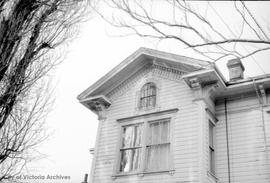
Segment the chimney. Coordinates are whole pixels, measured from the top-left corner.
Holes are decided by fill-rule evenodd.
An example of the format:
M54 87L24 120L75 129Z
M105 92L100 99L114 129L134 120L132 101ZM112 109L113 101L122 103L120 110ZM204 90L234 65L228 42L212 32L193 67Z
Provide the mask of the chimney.
M88 176L88 174L85 174L84 177L84 181L80 183L89 183L87 182Z
M94 148L90 148L89 150L91 155L94 155L94 151L95 149Z
M227 63L227 65L229 72L230 81L234 81L239 80L244 78L244 71L245 69L240 59L241 58L237 58L235 59L229 60Z

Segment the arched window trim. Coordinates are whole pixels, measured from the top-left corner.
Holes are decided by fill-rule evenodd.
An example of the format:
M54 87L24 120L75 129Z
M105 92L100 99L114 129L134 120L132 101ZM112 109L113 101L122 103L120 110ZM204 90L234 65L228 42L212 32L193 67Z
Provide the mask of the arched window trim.
M141 87L139 95L139 106L138 104L139 109L145 109L154 108L156 106L157 100L157 87L155 83L153 82L147 82Z

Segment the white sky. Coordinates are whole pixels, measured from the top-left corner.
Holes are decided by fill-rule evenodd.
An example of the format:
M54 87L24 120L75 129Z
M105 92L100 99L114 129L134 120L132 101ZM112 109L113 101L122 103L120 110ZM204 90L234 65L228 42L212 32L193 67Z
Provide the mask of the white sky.
M88 87L140 47L147 47L184 55L186 54L176 52L178 47L170 42L164 42L158 43L153 41L147 40L134 36L130 37L112 37L107 34L111 34L111 27L103 22L98 16L81 26L81 32L78 38L76 38L70 46L66 60L57 68L54 74L54 81L56 82L55 97L55 102L54 107L47 120L49 127L54 130L54 135L38 150L49 157L29 165L29 171L28 175L62 175L71 176L71 180L65 182L70 183L78 183L82 182L85 173L90 173L91 165L91 156L89 152L90 148L94 147L98 122L97 118L94 114L79 103L76 98L78 94ZM262 74L256 65L250 62L249 64L245 63L247 76ZM270 65L268 59L257 60L268 74L270 72ZM223 63L221 69L226 77L228 72L224 68L225 63ZM58 181L63 183L64 181Z

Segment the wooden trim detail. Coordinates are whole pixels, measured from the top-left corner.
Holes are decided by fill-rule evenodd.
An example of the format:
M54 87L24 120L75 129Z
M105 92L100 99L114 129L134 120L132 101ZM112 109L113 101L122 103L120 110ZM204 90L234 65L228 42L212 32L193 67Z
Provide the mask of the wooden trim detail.
M171 109L160 111L149 113L137 115L129 117L125 117L123 118L117 119L117 122L121 122L119 123L126 121L137 119L139 118L150 117L154 115L154 116L167 114L172 113L178 112L179 110L178 108L174 108L172 109Z
M216 117L209 108L205 108L205 110L209 116L213 119L215 123L219 121L218 120Z

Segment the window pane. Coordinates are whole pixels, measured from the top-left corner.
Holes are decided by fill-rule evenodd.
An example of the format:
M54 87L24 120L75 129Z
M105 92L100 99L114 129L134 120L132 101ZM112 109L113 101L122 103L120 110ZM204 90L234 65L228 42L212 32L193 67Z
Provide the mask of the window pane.
M152 123L150 124L150 128L149 141L150 139L149 144L156 144L160 143L160 127L158 122L154 122L156 123Z
M158 147L156 146L151 146L147 148L147 154L148 152L147 159L147 168L145 169L149 170L156 169L158 168L158 162L160 161L157 161L157 160L159 156L158 152L159 154Z
M146 99L146 107L149 106L150 106L150 98L148 96Z
M213 173L214 175L215 171L215 158L213 149L210 148L209 150L210 152L210 158L209 156L210 160L210 169L211 173Z
M143 108L147 105L145 104L146 102L146 98L142 98L144 99L141 99L141 102L140 107Z
M154 122L150 124L149 145L150 144L156 144L169 142L169 133L170 135L169 128L169 120L161 120L163 121Z
M161 123L161 142L168 142L169 140L169 122L167 121L165 121Z
M151 95L151 90L149 86L148 84L146 89L147 91L147 96Z
M170 144L161 144L163 145L159 145L149 146L147 149L147 170L155 170L168 169L169 167L169 158Z
M136 148L138 149L121 150L120 170L120 172L129 172L137 170L140 166L140 161L141 152L141 148Z
M151 87L151 91L150 95L156 95L156 90L155 86L152 85Z
M213 147L213 141L214 135L213 137L214 133L214 124L213 126L212 122L209 121L209 146L212 147Z
M147 87L146 85L143 89L143 97L146 97L147 95Z
M132 126L128 126L123 128L122 144L122 148L132 147L136 147L141 145L141 125L134 125Z

